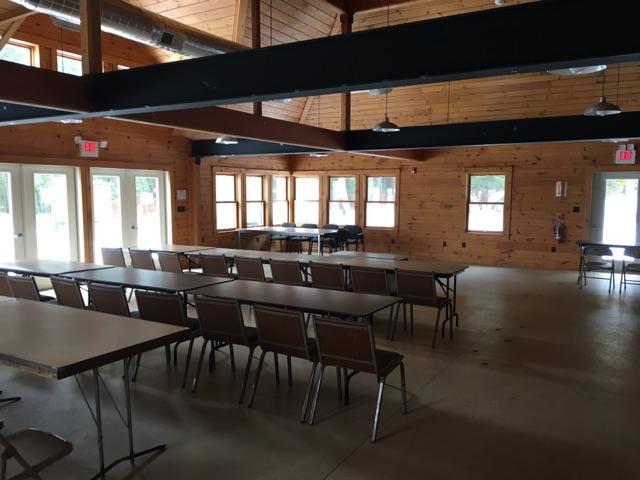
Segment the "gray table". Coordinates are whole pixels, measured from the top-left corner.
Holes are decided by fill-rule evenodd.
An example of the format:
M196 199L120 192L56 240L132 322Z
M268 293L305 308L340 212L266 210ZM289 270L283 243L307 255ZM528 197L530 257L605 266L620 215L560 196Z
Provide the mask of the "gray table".
M399 297L375 295L288 285L251 281L237 280L232 282L210 286L191 291L190 294L237 300L244 304L256 304L288 308L311 313L342 315L356 318L373 316L374 313L401 302Z
M132 465L136 457L164 450L167 445L160 445L138 452L134 450L132 416L128 361L133 356L180 340L189 333L189 328L123 317L28 300L17 300L9 302L0 302L0 324L2 331L0 338L0 363L18 368L26 372L59 380L92 370L95 400L94 409L87 404L95 421L98 441L99 473L92 478L105 478L105 473L118 464L128 460ZM108 390L99 373L99 367L121 360L125 361L124 380L126 409L124 423L127 429L129 454L105 466L101 402L101 385ZM113 399L111 393L105 397Z
M187 257L192 258L209 255L216 256L223 255L231 259L235 257L261 258L265 264L271 259L277 260L296 261L306 265L309 261L320 257L315 255L311 255L270 251L218 248L210 248L210 249L188 252L186 253Z
M129 247L129 249L137 249L148 250L154 253L175 253L184 255L188 252L202 249L207 247L192 245L188 245L166 244L159 244L151 247L140 247L136 246L132 247Z
M408 256L402 254L388 253L369 252L361 251L351 251L348 250L344 251L340 251L332 253L331 256L342 257L362 257L385 260L408 260Z
M31 259L27 260L19 260L0 263L0 271L17 273L25 275L48 277L69 273L85 271L94 271L108 269L113 267L97 264L73 261L63 261L40 259Z
M260 227L256 227L237 229L239 237L243 233L268 233L274 235L279 235L291 237L316 237L318 244L318 255L322 255L321 241L323 236L336 234L338 230L336 229L308 228L291 227L271 226L264 226Z

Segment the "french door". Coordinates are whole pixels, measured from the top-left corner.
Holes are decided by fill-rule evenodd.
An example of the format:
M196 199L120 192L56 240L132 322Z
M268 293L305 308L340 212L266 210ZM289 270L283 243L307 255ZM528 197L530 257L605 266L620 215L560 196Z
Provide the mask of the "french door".
M94 260L101 261L101 247L132 247L147 248L166 242L165 176L163 172L153 171L110 169L97 169L91 169L92 196Z
M78 230L76 200L76 188L75 169L70 167L40 166L0 164L0 260L8 261L29 258L37 258L63 260L78 260Z
M600 241L612 244L634 244L640 241L640 173L634 172L619 172L615 173L594 173L592 193L591 240Z

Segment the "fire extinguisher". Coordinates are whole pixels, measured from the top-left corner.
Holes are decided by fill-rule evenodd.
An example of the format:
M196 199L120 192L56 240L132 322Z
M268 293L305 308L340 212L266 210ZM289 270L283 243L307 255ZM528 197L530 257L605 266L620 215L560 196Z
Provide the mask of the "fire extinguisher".
M552 228L554 237L554 240L558 243L564 242L566 234L566 225L561 221L565 218L563 214L557 214L554 224Z

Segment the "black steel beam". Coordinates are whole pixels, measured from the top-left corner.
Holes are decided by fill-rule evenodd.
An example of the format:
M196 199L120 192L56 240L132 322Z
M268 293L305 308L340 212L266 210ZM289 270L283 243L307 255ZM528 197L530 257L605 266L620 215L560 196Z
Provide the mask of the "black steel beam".
M522 119L428 126L406 127L395 133L383 134L367 130L359 130L346 133L347 151L354 153L371 153L412 149L423 149L544 143L630 139L640 139L640 112L632 112L608 117L596 117L574 116ZM278 155L301 154L320 152L320 150L304 149L290 145L242 140L236 145L218 145L213 141L199 141L192 141L192 156L202 157L209 156Z
M39 123L77 117L79 115L74 112L34 107L26 105L8 103L4 102L0 102L0 126L4 126L19 125L33 123Z
M135 113L259 101L454 80L509 74L545 71L549 69L607 63L622 63L640 60L640 35L632 28L621 27L618 22L603 22L603 4L601 0L542 0L537 2L470 13L253 50L105 73L89 77L89 90L97 115ZM607 18L640 18L640 1L618 1L607 2Z

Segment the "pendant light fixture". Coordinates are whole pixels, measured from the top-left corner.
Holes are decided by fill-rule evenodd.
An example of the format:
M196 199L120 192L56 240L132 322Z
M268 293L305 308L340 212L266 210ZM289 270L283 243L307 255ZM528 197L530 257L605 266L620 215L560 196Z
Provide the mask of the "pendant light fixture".
M398 132L400 129L398 125L390 121L388 117L388 99L389 93L391 89L378 89L385 91L385 119L381 122L376 125L373 129L374 132L383 133L391 133ZM390 4L389 0L387 0L387 28L390 24Z
M240 142L239 141L236 137L228 135L224 135L217 138L216 138L215 142L216 144L227 145L236 145Z
M605 93L606 70L603 70L602 89L602 96L600 97L598 102L590 106L585 110L584 115L587 116L608 116L613 115L620 114L622 111L618 105L608 102ZM619 66L618 68L618 93L619 91Z

